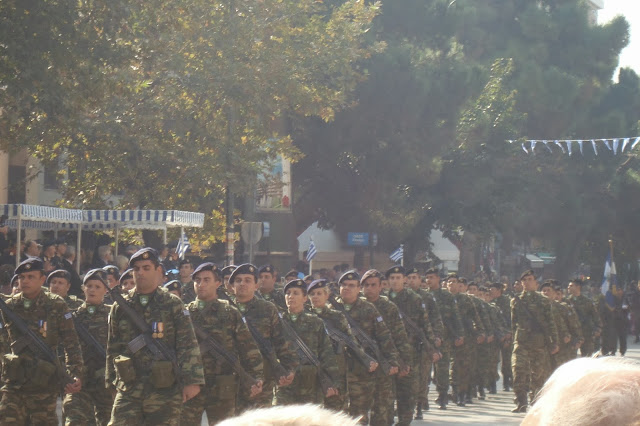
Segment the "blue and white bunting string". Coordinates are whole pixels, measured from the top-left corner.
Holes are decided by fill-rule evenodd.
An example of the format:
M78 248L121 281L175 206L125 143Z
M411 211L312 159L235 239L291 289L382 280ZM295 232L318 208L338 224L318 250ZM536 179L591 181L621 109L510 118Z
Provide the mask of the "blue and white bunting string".
M598 145L602 146L616 155L631 151L640 143L640 137L627 137L629 138L591 139L585 139L571 140L567 139L547 140L526 140L520 144L525 154L536 154L536 149L539 144L543 144L546 149L551 153L558 152L552 148L553 145L557 146L561 153L572 156L574 152L574 143L577 143L581 155L585 156L585 147L591 141L591 146L595 155L599 156ZM519 141L513 140L506 141L512 144Z

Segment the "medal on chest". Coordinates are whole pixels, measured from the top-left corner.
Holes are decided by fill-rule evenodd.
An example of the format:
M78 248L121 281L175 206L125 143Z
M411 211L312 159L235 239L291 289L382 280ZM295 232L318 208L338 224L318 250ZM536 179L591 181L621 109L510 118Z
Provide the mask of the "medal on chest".
M152 321L152 332L153 330L152 337L155 338L163 338L164 336L164 327L163 322L158 322L154 321L153 323Z
M44 339L45 338L47 337L47 322L44 320L40 320L38 321L39 331Z

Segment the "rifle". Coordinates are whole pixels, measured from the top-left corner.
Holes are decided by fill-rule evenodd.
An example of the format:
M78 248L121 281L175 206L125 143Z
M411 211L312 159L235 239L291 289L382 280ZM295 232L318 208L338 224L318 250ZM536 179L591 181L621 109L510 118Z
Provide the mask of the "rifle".
M52 350L46 343L41 336L30 329L25 321L10 308L2 298L0 298L0 308L7 320L15 325L22 335L21 337L11 344L11 346L15 353L21 352L25 347L29 347L35 355L39 354L47 361L51 363L55 366L57 375L63 386L69 384L74 383L75 379L68 374L66 370L61 364L56 351Z
M241 311L243 320L247 326L253 338L259 347L261 353L265 360L267 360L273 369L274 375L276 377L284 377L289 375L289 372L280 364L272 344L269 340L264 337L246 317ZM225 294L223 298L236 308L238 308L237 304L229 297Z
M371 357L362 350L355 341L354 341L346 334L339 330L328 321L323 319L327 333L331 339L339 345L343 345L348 347L352 353L367 369L370 368L371 362L376 362L376 360Z
M105 282L100 280L107 289L112 300L117 303L134 326L141 334L128 343L129 350L134 354L145 347L149 350L155 360L170 361L173 367L176 380L181 383L181 377L180 370L177 359L174 352L161 341L152 337L152 330L150 326L141 315L130 306L118 290L109 288Z
M73 315L73 320L76 331L78 335L94 352L99 358L99 359L103 364L106 363L106 350L99 341L89 332L88 328L83 325L79 320L75 312Z
M409 332L416 338L418 346L418 351L421 351L422 347L426 347L432 351L432 353L436 351L435 347L432 342L430 342L422 329L398 307L399 314L405 325L408 332Z
M520 305L526 314L529 320L531 327L532 331L545 335L545 331L544 327L525 305L521 303L521 299L517 297L515 299L514 306ZM553 346L553 342L549 342L552 344Z
M281 312L278 313L282 324L284 332L286 333L297 347L299 354L317 368L318 373L318 377L324 393L326 394L329 388L337 388L333 382L333 380L326 370L325 370L320 361L313 352L300 337L289 323L284 318Z
M377 343L369 336L368 336L351 316L344 306L338 302L332 294L329 295L329 300L332 305L333 306L344 314L349 324L354 335L358 341L364 348L368 349L373 353L376 360L384 372L384 373L388 375L392 367L383 355Z
M218 360L223 359L229 363L237 374L242 385L243 386L248 389L257 384L257 381L250 375L246 371L242 366L238 357L227 351L222 344L208 334L201 328L195 324L193 324L194 330L196 335L201 342L200 347L202 353L210 353Z

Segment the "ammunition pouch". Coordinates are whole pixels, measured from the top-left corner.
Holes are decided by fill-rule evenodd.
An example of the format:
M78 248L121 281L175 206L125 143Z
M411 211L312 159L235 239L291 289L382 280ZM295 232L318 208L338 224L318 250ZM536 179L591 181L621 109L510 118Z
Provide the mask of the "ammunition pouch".
M157 389L165 389L170 387L174 384L176 380L175 376L172 362L166 361L157 360L153 362L152 366L150 379L153 386Z
M232 400L236 398L238 389L237 380L235 375L219 375L215 377L213 388L213 393L216 398L220 400Z
M23 385L26 379L25 374L25 369L22 358L20 356L10 353L3 355L2 366L2 376L5 382L12 385Z
M119 381L126 385L134 384L136 377L136 373L133 359L125 356L119 355L114 360L114 367L116 371L117 375L117 381Z
M318 377L318 371L316 367L311 365L301 365L298 369L296 375L299 379L301 389L315 391L317 387Z

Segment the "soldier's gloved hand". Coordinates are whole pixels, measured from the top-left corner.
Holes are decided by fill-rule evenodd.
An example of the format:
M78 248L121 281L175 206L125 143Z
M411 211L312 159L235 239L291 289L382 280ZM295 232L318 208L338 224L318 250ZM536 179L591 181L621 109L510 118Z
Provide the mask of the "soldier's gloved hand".
M456 339L454 343L455 346L461 346L464 342L464 337L460 337Z
M398 374L399 369L398 368L397 366L392 366L389 371L389 375L393 375Z
M375 361L371 361L369 365L369 372L373 372L377 369L379 364Z
M559 351L559 347L558 345L554 345L551 349L551 353L552 355L558 353Z
M325 397L327 398L336 395L338 395L338 390L332 387L328 388Z
M292 372L290 374L286 376L281 376L279 379L279 383L278 381L279 386L287 386L291 384L293 382L295 374L296 373Z
M442 343L442 342L441 338L437 337L435 339L435 345L436 347L440 347Z
M80 391L82 386L80 378L74 377L74 382L66 385L65 388L65 392L70 394L79 392Z
M406 367L399 371L398 374L399 377L404 377L408 375L410 371L410 366L406 366Z
M482 344L483 343L485 339L485 335L484 334L480 334L477 338L477 342L478 344Z
M432 357L432 362L435 363L439 361L442 357L442 355L439 351L434 352L434 353Z
M252 398L258 395L262 392L263 381L262 380L258 380L256 384L251 387L250 394L250 398Z
M201 390L200 385L196 384L192 384L190 385L184 386L183 391L183 403L191 399L197 395L200 391Z

